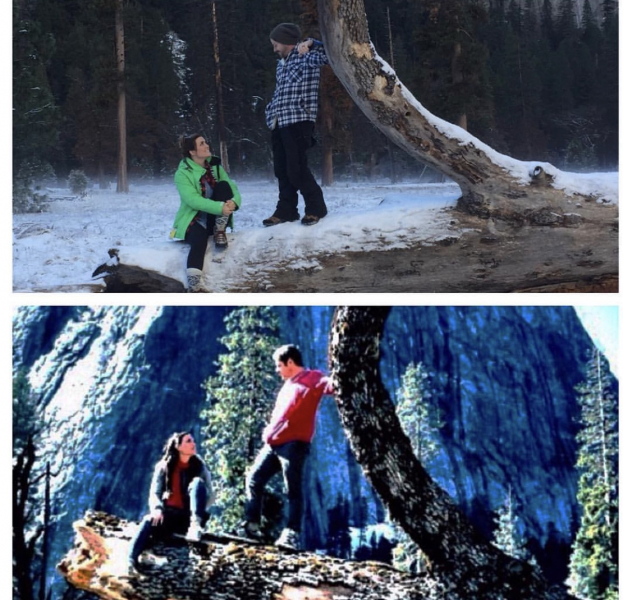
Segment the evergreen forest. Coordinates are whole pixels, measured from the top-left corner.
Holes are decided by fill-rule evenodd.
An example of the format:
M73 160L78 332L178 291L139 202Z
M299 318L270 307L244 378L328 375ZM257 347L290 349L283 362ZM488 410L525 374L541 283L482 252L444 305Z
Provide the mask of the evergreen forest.
M13 0L13 172L15 185L66 177L72 170L81 169L93 181L106 188L118 177L118 108L120 89L125 93L128 173L131 181L171 175L180 159L177 140L181 134L198 131L207 137L215 154L226 147L232 176L272 176L270 138L263 111L274 90L276 60L268 34L278 22L291 21L300 24L304 35L318 37L316 2L308 0L268 1L128 0ZM618 162L618 6L615 0L443 0L366 0L371 39L375 47L422 104L440 118L457 123L499 151L519 159L548 161L565 170L615 170ZM340 177L420 177L423 168L389 143L356 108L328 67L324 68L317 136L321 144L310 155L316 169L325 160L319 147L332 148L331 174L323 170L323 184ZM123 28L124 71L118 71L118 26Z

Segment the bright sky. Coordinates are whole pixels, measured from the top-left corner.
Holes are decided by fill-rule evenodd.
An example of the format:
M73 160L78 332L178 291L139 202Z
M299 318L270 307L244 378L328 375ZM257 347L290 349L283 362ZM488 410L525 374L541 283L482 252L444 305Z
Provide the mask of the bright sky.
M596 346L604 353L610 364L611 371L618 377L618 345L619 341L618 310L618 306L579 306L575 307L576 312L580 318L586 330L592 338Z

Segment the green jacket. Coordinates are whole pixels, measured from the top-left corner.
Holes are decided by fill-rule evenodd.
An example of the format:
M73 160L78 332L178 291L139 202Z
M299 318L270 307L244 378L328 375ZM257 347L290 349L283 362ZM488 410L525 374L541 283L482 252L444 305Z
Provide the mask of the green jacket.
M201 191L200 178L205 174L206 169L200 166L191 159L185 158L180 163L174 177L174 181L180 196L180 206L175 217L173 228L170 235L171 238L184 239L189 225L196 214L200 211L215 215L221 215L223 202L211 200L202 196ZM230 185L234 194L233 199L238 208L241 204L241 197L237 186L229 177L221 165L220 158L213 156L208 159L216 181L227 181ZM230 215L229 225L233 228L233 220Z

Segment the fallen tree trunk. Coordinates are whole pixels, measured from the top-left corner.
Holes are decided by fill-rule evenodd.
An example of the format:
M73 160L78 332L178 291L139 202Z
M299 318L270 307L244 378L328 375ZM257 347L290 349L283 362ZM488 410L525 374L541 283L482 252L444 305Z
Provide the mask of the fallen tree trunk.
M312 269L276 263L269 251L272 245L280 242L273 231L260 232L267 238L272 235L275 239L266 242L266 262L259 262L263 257L257 249L253 251L256 261L248 260L238 268L235 280L224 286L221 265L227 268L230 258L226 253L222 263L206 262L207 282L220 286L212 291L247 293L251 292L264 293L384 293L581 292L617 293L618 289L618 232L615 228L605 231L596 223L586 223L578 230L565 227L524 226L518 228L468 215L448 211L442 217L447 223L447 236L423 243L415 240L402 249L324 252L321 241L323 228L332 224L330 215L315 227L320 241L315 252L311 247L306 258L316 264ZM104 278L107 292L183 293L185 284L145 266L125 264L123 249L118 249L115 261L100 265L93 274ZM171 246L170 251L177 260L177 248ZM251 255L250 248L238 254ZM242 235L236 244L245 243Z
M463 216L463 224L471 223L474 228L459 233L452 231L445 239L432 243L417 243L407 248L384 251L352 252L315 256L317 267L312 269L283 269L277 272L267 270L263 277L248 281L241 280L231 292L312 293L334 292L345 293L570 293L618 293L618 253L613 245L618 236L616 231L602 233L595 227L586 227L579 238L565 228L524 227L511 233L489 229L478 230L477 218ZM593 235L613 242L595 244Z
M456 590L462 598L489 600L520 598L559 600L571 598L564 589L552 586L540 573L537 567L508 556L486 541L475 529L446 493L431 478L414 455L410 441L402 430L391 399L381 380L379 366L381 337L389 307L338 307L335 312L330 339L330 357L336 402L348 438L357 461L388 509L393 520L399 523L426 555L432 575L447 590Z
M125 570L128 545L136 525L104 513L91 512L74 524L76 543L58 565L58 569L72 586L94 593L107 600L242 600L386 600L390 598L405 600L460 599L455 590L446 594L440 585L430 578L412 576L377 562L352 562L314 554L281 552L274 547L231 543L226 545L217 543L191 544L178 540L165 544L159 543L152 548L157 564L142 566L143 573L139 576L128 576Z

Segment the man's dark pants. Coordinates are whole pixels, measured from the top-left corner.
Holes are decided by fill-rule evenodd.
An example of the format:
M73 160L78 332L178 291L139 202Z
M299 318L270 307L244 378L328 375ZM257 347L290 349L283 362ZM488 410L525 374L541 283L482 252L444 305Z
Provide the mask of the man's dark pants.
M274 215L281 219L289 221L299 219L297 190L301 192L305 203L305 213L322 218L327 214L327 209L325 204L322 190L316 181L307 164L307 151L312 145L312 137L314 126L313 121L304 121L284 127L276 127L272 132L272 145L274 165L274 172L279 184L279 200Z
M310 444L302 441L293 441L277 446L265 445L256 457L246 482L246 494L247 498L246 511L246 521L260 524L263 492L268 481L281 470L283 475L288 497L289 510L288 514L287 527L296 531L300 531L303 508L303 487L305 462L309 452Z

